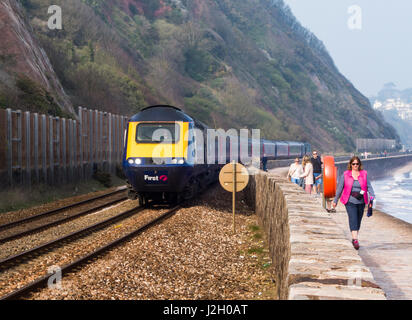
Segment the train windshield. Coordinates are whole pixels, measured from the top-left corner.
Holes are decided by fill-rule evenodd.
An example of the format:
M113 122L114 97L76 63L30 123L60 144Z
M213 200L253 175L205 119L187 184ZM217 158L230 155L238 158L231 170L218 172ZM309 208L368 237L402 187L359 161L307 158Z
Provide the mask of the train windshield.
M138 125L137 129L136 138L137 143L176 143L179 139L180 126L176 123L143 123Z

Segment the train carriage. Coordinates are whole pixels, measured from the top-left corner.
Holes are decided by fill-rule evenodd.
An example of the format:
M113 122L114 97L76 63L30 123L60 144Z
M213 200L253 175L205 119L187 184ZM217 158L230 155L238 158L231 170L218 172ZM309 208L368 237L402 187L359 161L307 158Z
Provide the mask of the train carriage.
M276 142L267 140L262 140L262 157L268 160L275 160L276 158Z
M289 157L301 157L305 154L302 154L302 148L303 144L302 143L294 142L288 142L289 148Z
M289 145L287 142L279 141L277 142L276 143L276 159L286 159L290 158L289 151Z
M220 168L231 160L250 165L254 157L258 155L258 161L264 159L269 160L293 158L300 152L307 149L310 145L297 142L289 142L247 139L233 134L216 135L209 137L207 126L199 121L191 117L178 108L165 105L146 107L129 120L126 131L123 164L123 168L128 181L129 193L129 199L139 199L142 204L151 200L173 202L193 197L198 191L203 189L218 179ZM261 145L259 150L252 147Z

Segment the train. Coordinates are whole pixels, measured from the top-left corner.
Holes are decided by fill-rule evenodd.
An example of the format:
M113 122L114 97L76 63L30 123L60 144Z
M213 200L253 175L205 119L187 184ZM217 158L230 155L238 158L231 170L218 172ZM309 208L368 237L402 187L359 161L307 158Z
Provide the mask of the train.
M127 181L129 199L138 200L143 205L152 201L173 203L192 198L211 184L217 181L220 170L227 162L235 161L250 166L253 161L260 163L270 160L295 158L311 153L311 147L309 143L255 139L242 135L237 136L236 132L211 129L203 123L190 116L180 109L169 105L156 105L145 108L129 119L125 132L124 151L122 165Z

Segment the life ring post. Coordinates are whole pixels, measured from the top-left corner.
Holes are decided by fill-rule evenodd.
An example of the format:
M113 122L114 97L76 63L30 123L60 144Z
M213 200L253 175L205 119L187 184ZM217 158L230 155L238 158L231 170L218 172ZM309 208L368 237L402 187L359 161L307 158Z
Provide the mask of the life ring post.
M326 203L327 199L329 199L334 198L336 194L337 184L337 168L335 165L335 161L333 156L324 156L323 159L323 205L326 209Z

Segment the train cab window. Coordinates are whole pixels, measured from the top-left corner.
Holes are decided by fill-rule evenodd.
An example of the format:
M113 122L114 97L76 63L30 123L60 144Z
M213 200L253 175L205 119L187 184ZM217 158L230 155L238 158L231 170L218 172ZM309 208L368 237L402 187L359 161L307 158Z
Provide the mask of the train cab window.
M138 125L136 132L136 141L139 143L175 143L179 141L180 126L176 123L142 123Z

